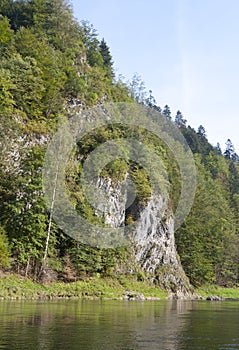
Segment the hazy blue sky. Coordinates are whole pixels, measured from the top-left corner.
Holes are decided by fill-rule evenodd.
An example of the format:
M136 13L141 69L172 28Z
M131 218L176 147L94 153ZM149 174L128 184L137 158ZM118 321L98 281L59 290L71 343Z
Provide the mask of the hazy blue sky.
M231 139L239 154L239 95L239 0L99 0L72 0L73 6L76 17L80 20L89 20L98 31L100 40L103 36L110 47L115 64L117 74L121 74L128 79L132 77L134 73L138 73L144 81L148 90L151 89L158 103L162 108L166 103L170 106L174 117L178 109L182 112L189 125L196 129L201 124L205 127L209 141L215 144L219 141L223 149L227 138Z

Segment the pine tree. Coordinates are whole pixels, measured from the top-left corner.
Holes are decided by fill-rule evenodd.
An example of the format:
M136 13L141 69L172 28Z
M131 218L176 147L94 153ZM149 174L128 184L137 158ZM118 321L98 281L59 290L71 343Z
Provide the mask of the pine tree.
M107 73L108 77L113 78L114 75L113 70L113 64L112 57L110 53L110 50L105 41L104 38L103 38L100 43L99 47L100 51L101 54L103 59L103 63L107 70Z
M206 130L205 129L201 124L198 128L198 132L197 133L199 137L203 137L206 138Z
M226 143L226 149L224 153L225 158L228 159L232 159L234 152L235 154L235 149L233 144L231 140L229 138Z
M171 115L171 111L169 106L167 105L166 104L162 112L162 114L169 120L173 119L172 118Z
M84 45L86 49L86 54L87 62L91 67L98 66L102 66L104 65L104 61L99 48L100 43L98 39L98 35L92 24L91 24L87 21L82 21L80 26L79 31L80 38Z
M162 112L162 110L160 106L156 104L158 103L157 102L155 98L152 93L152 90L149 90L149 96L150 97L146 98L145 103L146 106L155 110L160 113Z
M183 118L183 117L182 113L178 110L176 114L175 120L175 124L179 127L177 128L185 128L186 126L187 120Z
M233 163L235 162L230 162L229 169L229 177L230 191L232 195L236 193L237 194L239 194L239 174L235 164Z
M219 142L218 142L215 148L216 154L221 155L222 155L222 150Z

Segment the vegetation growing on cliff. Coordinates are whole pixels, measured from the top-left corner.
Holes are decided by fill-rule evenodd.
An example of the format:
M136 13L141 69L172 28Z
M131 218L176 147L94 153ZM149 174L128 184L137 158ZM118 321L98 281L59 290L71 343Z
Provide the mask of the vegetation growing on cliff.
M115 77L110 49L104 39L99 39L97 32L88 22L78 23L74 18L69 2L64 0L2 0L0 6L0 198L0 267L10 268L23 275L37 278L42 264L49 221L49 215L43 199L41 173L47 143L58 127L67 117L67 106L76 104L76 108L91 107L104 102L134 101L161 112L163 116L175 123L186 139L194 154L197 167L197 191L195 201L190 214L183 225L176 233L176 241L178 252L187 275L192 283L197 286L207 282L227 286L236 286L239 282L239 237L238 233L239 215L239 177L238 158L229 139L223 155L219 146L214 147L208 142L205 129L201 125L196 131L188 125L180 110L173 121L168 104L162 109L156 103L151 91L148 98L142 82L136 75L128 85ZM130 253L127 249L107 250L93 248L78 243L66 235L53 223L50 237L48 255L48 266L60 276L67 279L96 275L101 276L112 276L116 267L121 261L130 264ZM93 135L89 135L79 143L76 152L67 168L67 185L72 199L78 206L80 211L91 221L97 220L91 207L85 200L81 192L76 190L81 167L73 161L81 154L82 159L99 144L115 137L124 137L129 132L131 136L143 138L145 143L154 149L163 159L171 186L171 207L177 206L180 187L180 174L172 153L163 144L152 135L144 130L137 131L115 126L111 128L101 128ZM130 172L138 187L138 200L144 202L150 195L149 181L145 172L140 166L123 160L107 165L106 174L118 181L118 176ZM129 215L128 220L135 219Z

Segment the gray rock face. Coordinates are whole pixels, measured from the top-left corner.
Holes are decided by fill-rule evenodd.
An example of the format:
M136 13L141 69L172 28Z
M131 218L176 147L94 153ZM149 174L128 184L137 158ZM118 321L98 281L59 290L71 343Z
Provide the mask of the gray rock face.
M143 271L147 277L158 284L159 286L171 291L172 298L193 298L193 290L183 270L175 247L174 226L174 220L171 212L169 212L167 204L162 196L152 196L144 207L134 204L132 210L137 213L137 218L133 234L132 251L135 263L131 270L135 273L134 269ZM107 192L109 196L107 210L103 215L106 224L110 224L113 228L126 225L126 216L127 188L120 184L114 185L111 179L106 179L100 178L97 184L100 188ZM104 207L100 209L104 212Z
M152 197L149 201L147 205L141 213L136 230L135 239L136 244L135 253L136 260L140 265L144 271L155 274L158 266L165 265L170 265L177 264L176 252L174 238L174 224L172 216L167 217L166 214L161 211L163 200L162 198L158 198Z
M103 203L100 205L98 205L101 212L97 212L98 216L103 216L105 224L110 226L114 228L120 227L125 225L125 208L127 200L127 192L122 183L115 186L110 178L107 179L102 177L97 180L97 185L107 196L107 203Z

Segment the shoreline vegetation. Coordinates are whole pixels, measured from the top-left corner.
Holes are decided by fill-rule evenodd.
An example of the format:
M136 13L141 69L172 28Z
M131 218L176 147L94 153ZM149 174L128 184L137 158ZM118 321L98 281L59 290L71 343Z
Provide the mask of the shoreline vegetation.
M49 300L62 298L81 299L107 299L130 300L166 300L168 296L167 292L145 282L141 282L137 281L132 278L121 277L115 278L105 278L91 277L73 282L62 282L58 281L45 284L34 282L28 278L23 277L11 274L7 274L0 278L0 300Z
M117 278L101 278L93 277L74 282L53 282L46 284L41 284L33 281L27 278L12 274L5 274L0 277L0 301L20 300L18 301L37 300L72 299L81 299L90 300L101 299L105 300L109 299L122 300L169 300L170 293L157 287L142 281L137 281L131 278L121 276ZM202 300L239 300L239 288L226 288L213 285L204 285L194 291Z

